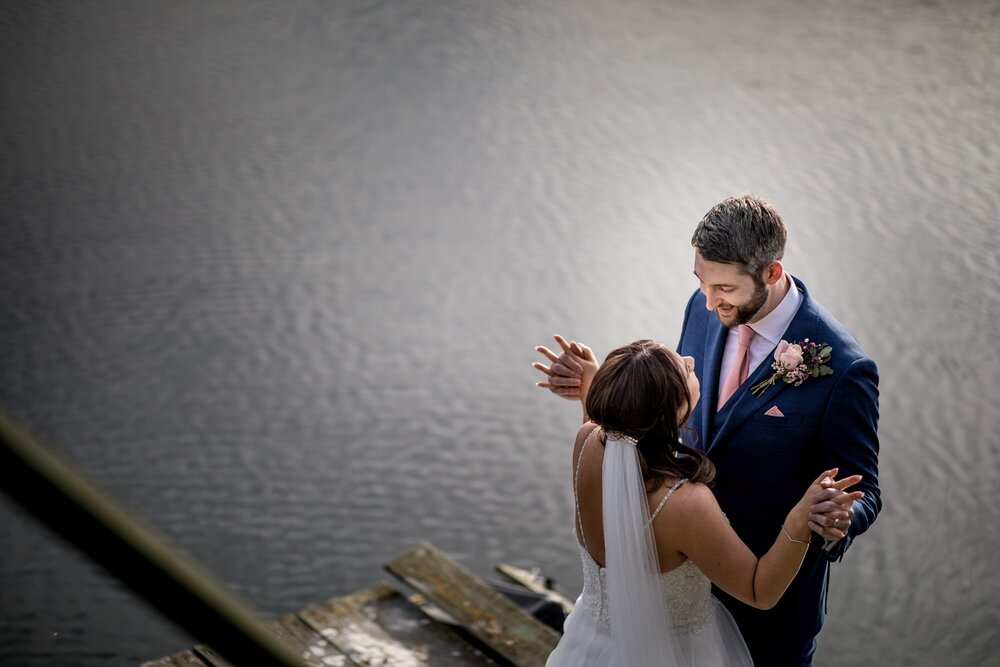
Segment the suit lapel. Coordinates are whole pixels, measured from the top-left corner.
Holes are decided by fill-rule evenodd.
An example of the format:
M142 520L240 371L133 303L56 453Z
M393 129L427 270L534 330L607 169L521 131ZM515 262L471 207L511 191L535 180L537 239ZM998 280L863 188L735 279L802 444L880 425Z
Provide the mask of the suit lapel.
M773 349L744 384L740 386L732 400L732 408L722 411L729 414L711 437L707 437L709 451L724 440L726 436L752 416L756 412L764 407L764 403L773 403L774 399L789 386L780 380L756 397L751 394L750 388L769 377L773 372L771 365L774 349ZM797 312L782 337L790 342L802 342L807 338L812 339L817 329L818 315L812 305L811 300L803 284L795 279L795 283L803 294L803 299Z
M713 442L713 435L718 399L720 367L729 330L719 322L717 317L713 313L710 317L707 337L705 362L702 371L702 385L703 389L700 404L704 438L702 446L707 452L708 445Z

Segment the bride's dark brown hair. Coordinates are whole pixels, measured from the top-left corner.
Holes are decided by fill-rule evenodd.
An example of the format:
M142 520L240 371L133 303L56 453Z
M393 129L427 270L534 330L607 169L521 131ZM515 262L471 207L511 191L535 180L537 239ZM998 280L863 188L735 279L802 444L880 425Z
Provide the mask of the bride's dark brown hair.
M711 483L715 476L715 467L704 453L679 442L681 426L687 419L692 408L686 375L680 368L674 355L659 342L643 339L611 351L593 378L586 402L586 414L607 433L624 435L636 439L643 464L643 475L648 491L653 491L667 479L682 477L694 482ZM677 417L686 404L686 409L681 419Z

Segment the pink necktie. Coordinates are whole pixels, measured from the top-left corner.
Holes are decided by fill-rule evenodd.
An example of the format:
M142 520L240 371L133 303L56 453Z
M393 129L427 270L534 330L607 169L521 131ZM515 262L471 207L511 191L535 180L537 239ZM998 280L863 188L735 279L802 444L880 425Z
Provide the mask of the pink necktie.
M736 357L727 375L720 391L717 410L720 410L746 380L749 374L749 349L751 341L756 332L747 325L738 325L738 341Z

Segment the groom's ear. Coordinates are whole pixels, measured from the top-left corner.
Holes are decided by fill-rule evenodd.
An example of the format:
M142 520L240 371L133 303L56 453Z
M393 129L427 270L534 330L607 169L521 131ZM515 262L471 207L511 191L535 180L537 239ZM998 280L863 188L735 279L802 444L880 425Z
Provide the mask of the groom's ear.
M764 269L765 276L763 277L767 285L775 285L782 277L784 275L783 266L780 261L775 260Z

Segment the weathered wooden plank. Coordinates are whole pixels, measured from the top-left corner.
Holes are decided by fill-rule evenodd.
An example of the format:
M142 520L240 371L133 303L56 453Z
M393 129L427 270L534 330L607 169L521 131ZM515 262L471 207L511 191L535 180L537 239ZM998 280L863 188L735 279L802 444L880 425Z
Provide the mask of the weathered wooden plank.
M325 639L314 629L308 625L294 613L289 614L269 623L268 626L280 637L298 650L305 661L312 667L354 667L358 664L352 661L342 652Z
M418 593L413 593L406 598L414 605L420 608L420 610L432 620L455 627L461 627L459 623L453 618L442 610L429 602L426 597Z
M206 663L199 658L192 649L188 649L182 652L153 661L142 663L140 667L206 667Z
M429 664L443 667L486 666L495 664L481 652L449 628L428 618L412 603L385 582L357 593L331 600L298 612L300 618L358 665L391 665L399 667L415 667Z
M514 582L534 592L545 595L547 599L560 605L566 615L573 611L575 603L567 597L549 587L546 583L545 579L537 570L531 571L501 563L495 566L498 571Z
M385 568L411 586L458 621L465 629L503 657L519 667L542 667L559 639L559 635L490 587L477 577L428 543L423 543L385 564Z
M422 606L414 604L408 597L393 589L393 594L381 597L364 606L361 610L395 638L408 645L421 646L429 657L429 663L434 665L477 666L495 666L494 662L475 646L475 639L448 619L443 622L437 619L446 616L439 609L430 610L431 605L427 602Z
M264 623L266 627L301 655L304 661L311 667L357 667L350 660L294 614L289 614L282 618ZM174 667L181 665L188 667L235 667L213 648L200 644L181 653L154 661L143 663L141 667Z
M194 645L193 649L197 656L212 667L233 667L233 665L211 648L202 644Z

